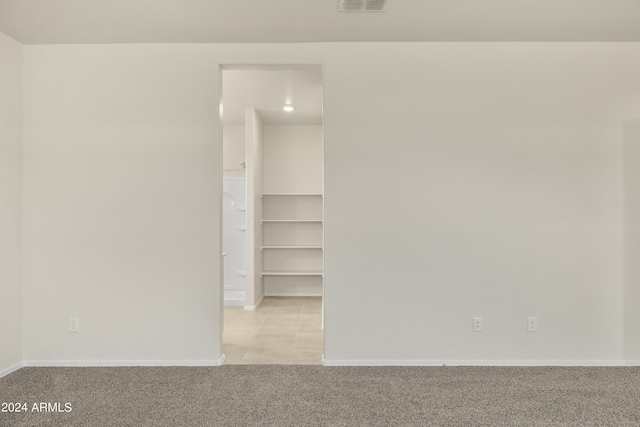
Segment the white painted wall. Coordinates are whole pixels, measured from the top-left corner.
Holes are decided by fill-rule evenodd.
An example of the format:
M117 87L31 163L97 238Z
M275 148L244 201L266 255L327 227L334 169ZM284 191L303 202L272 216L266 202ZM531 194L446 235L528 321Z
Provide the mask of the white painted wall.
M23 124L22 107L22 45L0 32L0 296L0 373L22 362L23 346L22 247L22 128Z
M342 53L339 63L327 62L325 77L325 358L336 361L371 360L618 360L622 358L622 148L623 120L640 116L640 44L434 44L341 46L331 50L331 59ZM539 332L527 333L526 316L538 316ZM484 333L472 333L473 316L484 317Z
M264 129L263 122L258 111L253 108L245 108L245 127L247 172L247 285L245 309L255 309L264 295L264 286L261 278L262 266L261 246L262 242L262 229L261 225L262 213L261 197L263 190L263 137Z
M624 324L625 342L624 359L640 361L640 121L625 123L624 134L625 147L624 156L624 184L625 194L624 231L625 253L624 263L625 267L624 306L625 320Z
M212 361L220 357L221 316L216 307L222 304L220 205L221 179L218 134L218 63L207 55L205 46L30 46L25 48L25 155L24 210L25 296L25 361L58 360ZM80 333L68 333L68 317L80 317Z
M264 188L266 193L322 193L323 166L322 161L322 126L298 126L266 125L264 129Z
M235 125L225 125L223 128L223 157L224 177L240 177L242 178L246 176L246 171L241 164L246 162L245 126Z
M623 356L623 122L640 119L640 43L491 43L319 44L25 46L25 355L27 359L203 359L220 355L220 313L211 308L220 306L219 179L221 164L217 134L217 64L319 63L324 65L325 217L325 358L331 362L385 360L621 360ZM66 332L69 315L81 317L81 334ZM539 333L526 333L526 316L539 316ZM471 317L485 318L485 333L471 333Z

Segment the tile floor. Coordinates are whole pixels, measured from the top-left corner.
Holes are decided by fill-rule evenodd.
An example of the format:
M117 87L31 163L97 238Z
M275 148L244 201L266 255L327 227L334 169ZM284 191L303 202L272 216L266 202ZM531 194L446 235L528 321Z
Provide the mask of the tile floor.
M224 330L223 341L226 364L320 364L323 351L323 333L321 329L321 297L265 297L259 307L254 311L248 311L241 307L224 307Z

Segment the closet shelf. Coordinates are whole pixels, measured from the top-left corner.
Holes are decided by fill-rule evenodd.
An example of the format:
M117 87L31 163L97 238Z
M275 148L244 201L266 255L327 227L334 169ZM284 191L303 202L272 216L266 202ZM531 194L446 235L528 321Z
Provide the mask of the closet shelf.
M324 221L320 220L261 220L261 223L321 223Z
M245 226L239 226L236 228L240 231L246 231L247 229L247 227Z
M323 245L266 245L261 247L261 249L323 249Z
M321 197L324 195L321 193L262 193L261 196L310 196L314 196Z
M284 271L263 271L260 276L323 276L323 272L320 270L311 270L303 271L288 270Z
M244 207L237 207L236 210L239 211L246 211L246 207L242 206Z

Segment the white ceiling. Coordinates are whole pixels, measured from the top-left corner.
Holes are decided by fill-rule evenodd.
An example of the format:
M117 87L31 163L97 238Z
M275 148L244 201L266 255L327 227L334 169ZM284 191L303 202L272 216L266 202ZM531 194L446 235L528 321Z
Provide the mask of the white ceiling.
M53 43L86 43L209 42L213 43L242 42L403 41L640 41L640 0L392 0L389 12L338 12L338 0L0 0L0 30L24 44Z
M245 108L250 107L258 109L259 113L265 124L280 125L320 125L322 121L322 74L319 67L297 67L297 69L239 69L223 70L223 82L222 93L223 115L222 121L224 125L243 125L245 121ZM282 107L287 104L293 106L295 111L285 112Z

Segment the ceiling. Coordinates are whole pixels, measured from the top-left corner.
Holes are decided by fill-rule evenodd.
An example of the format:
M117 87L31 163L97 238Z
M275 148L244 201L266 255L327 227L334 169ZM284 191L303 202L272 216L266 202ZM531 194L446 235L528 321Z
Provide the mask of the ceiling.
M245 121L245 108L250 107L256 108L265 124L276 125L322 125L322 73L320 67L289 67L279 68L272 67L268 69L224 69L222 75L222 98L223 112L222 121L224 125L243 125ZM285 112L282 107L287 104L294 107L293 112Z
M640 41L640 0L391 0L389 12L338 12L338 0L0 0L0 31L25 44L78 43L169 43L312 42L364 41Z

